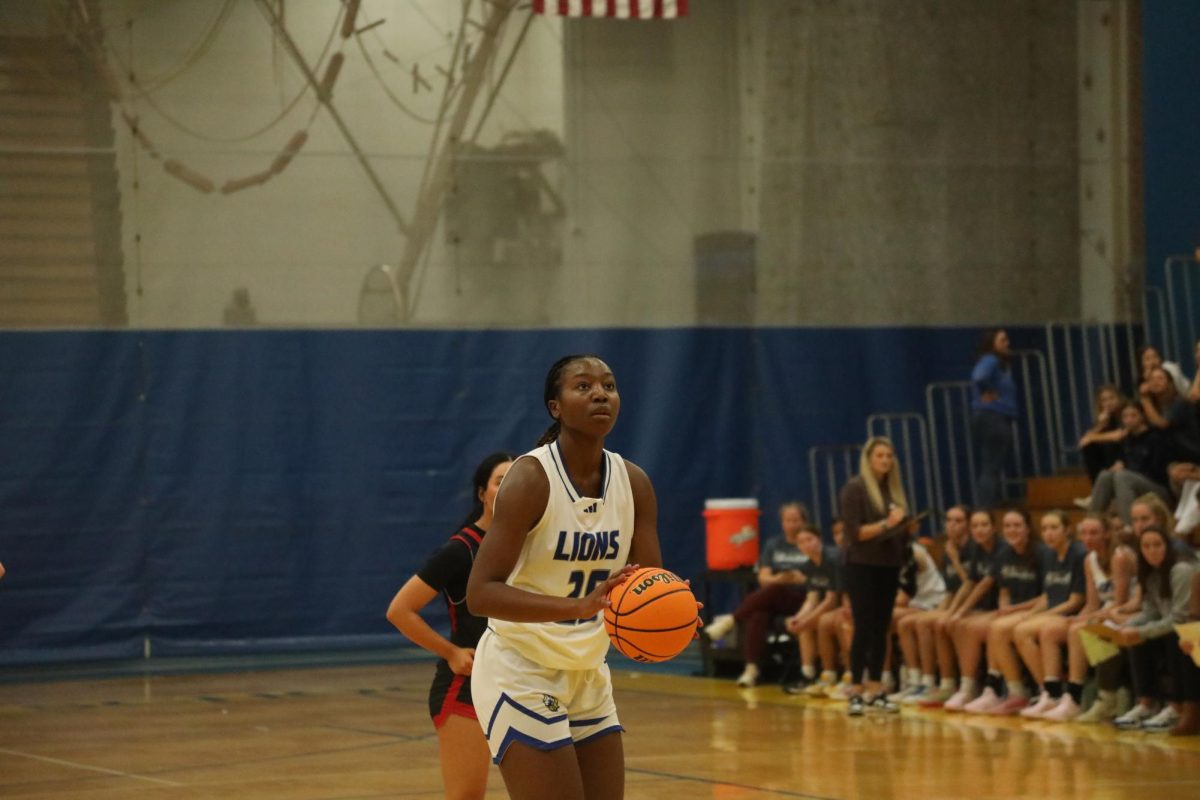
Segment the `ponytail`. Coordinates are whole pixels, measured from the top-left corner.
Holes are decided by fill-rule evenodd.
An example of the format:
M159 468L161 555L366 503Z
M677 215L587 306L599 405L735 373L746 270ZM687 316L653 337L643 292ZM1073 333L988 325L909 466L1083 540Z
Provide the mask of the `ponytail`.
M536 448L553 442L558 438L561 428L561 423L556 419L543 433L533 446Z

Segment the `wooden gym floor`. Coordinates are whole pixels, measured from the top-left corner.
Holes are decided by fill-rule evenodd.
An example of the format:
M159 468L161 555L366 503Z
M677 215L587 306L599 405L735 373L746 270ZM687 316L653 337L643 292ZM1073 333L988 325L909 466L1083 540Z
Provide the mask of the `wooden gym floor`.
M426 711L426 695L432 664L416 663L160 676L0 683L0 795L4 800L58 798L77 800L210 798L326 800L441 797L436 741ZM626 732L627 798L646 798L858 798L912 800L943 798L1200 798L1200 738L1174 740L1162 735L1120 734L1109 728L997 720L905 710L900 717L846 718L843 705L786 696L775 685L740 691L731 682L614 667L617 699ZM499 773L493 769L489 797L505 797Z

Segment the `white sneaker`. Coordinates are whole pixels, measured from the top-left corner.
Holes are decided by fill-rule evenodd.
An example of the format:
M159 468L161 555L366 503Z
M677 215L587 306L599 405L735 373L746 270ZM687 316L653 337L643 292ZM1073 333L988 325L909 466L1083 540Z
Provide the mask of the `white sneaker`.
M960 694L953 687L945 686L927 688L917 702L920 707L928 709L943 707ZM961 701L957 710L961 710L961 706L970 700L964 693L961 697Z
M904 705L918 705L929 696L934 688L923 685L918 685L911 688L899 702Z
M1074 505L1079 508L1085 510L1089 510L1092 498L1090 495L1085 497L1075 498L1073 501Z
M966 705L973 701L974 698L971 693L964 689L960 689L946 700L942 707L944 711L955 712L961 712L965 710Z
M828 693L838 685L835 681L823 678L809 685L805 690L805 694L814 697L828 697Z
M1172 706L1168 704L1154 716L1147 719L1142 723L1142 730L1153 732L1169 732L1179 721L1180 715Z
M1113 720L1114 724L1118 729L1127 730L1140 729L1146 721L1154 717L1156 712L1152 709L1137 703L1129 711Z
M1019 714L1022 718L1029 719L1040 719L1044 717L1046 713L1050 711L1056 707L1059 701L1050 697L1048 693L1043 691L1036 702L1020 711Z
M999 706L1004 702L1003 698L999 697L995 691L990 686L985 688L979 697L964 706L964 711L968 713L987 713Z
M1064 694L1058 704L1052 709L1042 715L1042 719L1051 722L1066 722L1071 721L1079 717L1082 712L1080 707L1069 694Z
M701 632L711 641L723 639L731 632L735 624L735 620L733 614L724 614L714 617L711 623L701 628Z
M1097 697L1090 708L1082 713L1073 720L1076 722L1086 724L1093 724L1112 720L1116 715L1117 707L1115 693L1106 693L1102 692Z
M757 683L759 676L759 667L755 664L747 664L742 673L738 678L736 682L737 686L743 688L748 688L752 687Z

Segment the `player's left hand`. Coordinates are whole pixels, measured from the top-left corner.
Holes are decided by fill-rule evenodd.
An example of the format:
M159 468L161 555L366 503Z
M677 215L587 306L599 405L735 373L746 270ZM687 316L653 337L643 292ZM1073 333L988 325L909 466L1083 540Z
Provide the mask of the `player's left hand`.
M696 602L697 608L696 628L694 632L693 640L698 640L700 637L700 629L704 626L704 622L700 612L704 608L704 604L698 601ZM685 579L684 582L690 589L690 579Z

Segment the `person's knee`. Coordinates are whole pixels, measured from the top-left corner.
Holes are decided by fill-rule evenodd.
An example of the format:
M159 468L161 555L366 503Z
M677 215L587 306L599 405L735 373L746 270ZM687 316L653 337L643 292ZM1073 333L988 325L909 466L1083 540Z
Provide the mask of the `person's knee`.
M1115 485L1119 487L1127 487L1131 488L1136 485L1138 478L1136 474L1127 469L1121 470L1115 473L1112 479Z

